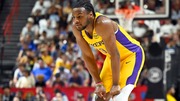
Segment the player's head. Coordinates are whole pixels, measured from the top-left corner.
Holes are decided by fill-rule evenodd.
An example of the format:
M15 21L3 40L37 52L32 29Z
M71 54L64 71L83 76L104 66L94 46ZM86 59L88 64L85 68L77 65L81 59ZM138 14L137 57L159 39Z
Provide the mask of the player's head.
M92 23L91 22L91 19L95 17L95 13L93 5L91 4L89 0L79 0L73 7L73 13L72 11L73 20L73 24L75 24L76 28L80 31L86 28L88 24Z

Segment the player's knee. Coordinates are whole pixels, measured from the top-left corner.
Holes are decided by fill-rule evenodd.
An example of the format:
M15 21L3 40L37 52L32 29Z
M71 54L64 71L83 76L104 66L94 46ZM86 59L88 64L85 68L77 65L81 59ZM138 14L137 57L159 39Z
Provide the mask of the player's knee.
M120 94L113 97L113 101L128 101L128 96L124 94L120 93Z

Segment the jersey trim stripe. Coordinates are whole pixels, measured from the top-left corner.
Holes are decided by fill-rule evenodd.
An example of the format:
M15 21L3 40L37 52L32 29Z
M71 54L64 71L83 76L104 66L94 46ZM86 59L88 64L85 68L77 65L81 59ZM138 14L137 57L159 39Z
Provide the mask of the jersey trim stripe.
M142 65L143 60L142 56L143 58L143 53L141 48L140 47L137 53L136 51L136 59L134 69L132 75L130 76L129 77L126 82L126 84L136 84L137 80L136 82L137 78L138 80L139 72L142 67L141 65Z
M134 44L130 41L129 40L120 30L119 28L118 31L115 33L117 41L120 43L129 50L133 52L136 52L140 47L138 45Z

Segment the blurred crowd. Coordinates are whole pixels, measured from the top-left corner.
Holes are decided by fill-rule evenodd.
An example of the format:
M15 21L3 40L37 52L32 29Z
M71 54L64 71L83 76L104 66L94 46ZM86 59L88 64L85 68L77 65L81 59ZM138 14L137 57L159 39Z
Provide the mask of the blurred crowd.
M41 89L44 87L94 87L93 81L90 75L87 70L84 62L81 57L81 51L77 45L71 29L71 18L72 6L76 0L37 0L33 8L29 18L27 18L27 23L22 29L19 40L19 44L20 48L17 59L17 62L15 66L13 77L9 84L9 87L22 88L31 88L36 87L36 89ZM97 51L95 49L94 52L99 69L102 67L103 63L104 56ZM56 91L54 96L60 98L53 98L52 101L68 101L68 98L63 99L63 93L59 93ZM50 100L39 90L35 93L38 94L34 98L38 101L39 97L45 99ZM83 101L83 95L79 95L79 101ZM14 99L18 98L14 93ZM9 89L7 86L4 90ZM10 95L8 99L11 99ZM13 100L16 101L18 100ZM47 100L42 100L45 101Z
M71 18L69 18L70 14L72 11L72 5L76 0L69 0L71 1L63 0L52 0L54 1L46 0L38 0L35 4L32 10L31 16L27 19L27 23L22 30L20 36L20 45L21 47L17 59L17 67L14 73L14 77L12 81L11 86L18 87L16 88L33 87L39 85L46 87L51 87L57 85L66 87L70 87L74 86L76 87L91 86L90 76L86 70L85 65L83 61L80 57L81 57L81 53L77 45L74 37L71 30ZM30 80L30 82L25 81L20 79L26 74L26 79Z
M43 92L41 92L42 87L59 87L57 86L66 87L94 87L94 83L90 75L87 70L84 62L81 57L81 52L77 44L72 32L71 25L72 20L71 19L72 5L79 0L37 0L33 8L29 18L27 18L27 23L22 29L19 40L20 42L20 49L18 55L13 77L8 86L3 88L6 93L7 91L8 99L14 99L13 101L21 101L19 95L20 97L21 92L17 92L12 98L8 92L9 87L14 87L19 88L28 88L37 87L37 96L35 96L33 101L40 101L39 98L47 99ZM140 41L144 48L148 58L149 54L153 56L161 55L162 51L166 49L171 48L180 47L180 0L174 0L171 5L172 5L171 12L171 18L158 20L149 20L133 21L133 31L128 33L135 38ZM112 0L94 0L95 4L95 10L105 14L113 14L114 8L114 3L110 2ZM92 48L100 72L102 67L105 56L100 53L96 50ZM55 90L55 98L52 99L52 101L57 101L57 99L62 99L60 101L69 101L65 94L58 90ZM145 0L149 6L146 6L152 8L146 8L155 12L157 6L155 0ZM146 78L145 72L147 68L144 68L139 84L143 84L142 80ZM13 100L2 100L5 101L11 101ZM84 97L81 94L80 98ZM2 98L6 99L6 96ZM85 101L80 99L79 101Z

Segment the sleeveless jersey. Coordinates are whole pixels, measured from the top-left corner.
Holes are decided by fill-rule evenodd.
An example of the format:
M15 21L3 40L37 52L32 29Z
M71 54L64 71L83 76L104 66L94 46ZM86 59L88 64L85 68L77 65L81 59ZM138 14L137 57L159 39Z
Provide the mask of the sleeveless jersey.
M141 49L140 47L140 43L131 37L119 24L118 25L117 23L118 27L117 31L112 34L115 34L116 38L116 45L118 50L120 54L120 60L122 60L129 56L133 53L139 51L137 50ZM84 31L86 30L82 30L82 36L88 43L89 44L91 45L102 53L107 56L110 56L110 54L108 54L107 50L101 36L96 33L95 29L93 29L93 31L92 38L90 38L86 32ZM101 16L105 16L99 13L96 13L96 16L94 21L95 21Z

